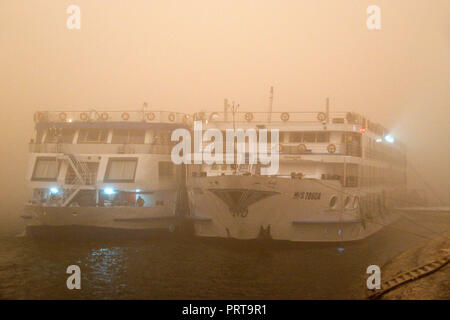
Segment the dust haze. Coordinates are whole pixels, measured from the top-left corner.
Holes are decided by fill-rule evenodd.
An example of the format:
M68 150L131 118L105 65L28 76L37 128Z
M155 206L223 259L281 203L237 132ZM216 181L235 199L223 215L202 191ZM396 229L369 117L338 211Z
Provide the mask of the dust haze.
M189 112L200 110L221 110L224 98L235 100L242 110L267 110L270 85L275 87L274 111L323 110L326 97L330 98L332 110L352 110L388 127L396 138L406 143L411 167L408 184L425 190L424 179L435 192L428 199L438 205L440 201L448 204L449 172L450 2L443 0L387 0L254 1L228 0L160 1L84 0L58 1L0 0L0 128L1 132L0 185L1 220L18 216L25 201L25 172L27 163L28 141L34 134L33 113L37 110L77 110L93 108L101 110L139 110L145 101L150 109ZM81 7L81 30L69 30L66 26L67 8L71 3ZM368 30L366 8L373 3L381 8L381 30Z

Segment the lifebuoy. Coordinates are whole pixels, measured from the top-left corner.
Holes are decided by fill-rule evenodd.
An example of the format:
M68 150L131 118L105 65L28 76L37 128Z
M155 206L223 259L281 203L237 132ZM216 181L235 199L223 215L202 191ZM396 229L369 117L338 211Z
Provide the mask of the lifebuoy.
M108 120L109 116L108 113L104 112L103 111L100 115L100 119L102 120L106 120L104 121Z
M151 121L155 119L155 114L152 112L148 113L146 115L147 120Z
M299 144L297 147L298 152L301 153L302 153L306 152L307 148L305 144Z
M209 120L211 121L215 121L219 119L219 114L216 112L214 112L210 114Z
M249 112L248 111L245 115L245 119L249 122L253 120L254 116L253 117L253 113Z
M335 153L336 149L336 146L333 144L329 144L327 147L327 151L330 153Z
M326 119L326 114L323 112L319 112L317 115L317 119L322 122L323 121L327 120Z
M88 120L88 116L87 113L84 112L80 114L80 120L84 121Z
M173 122L174 120L175 122L175 114L171 113L170 113L168 117L169 121Z
M60 112L58 116L60 120L61 121L66 121L67 118L67 114L65 112L61 112L61 114Z
M125 112L123 114L122 112L121 118L126 121L129 120L130 116L129 113Z
M286 122L287 121L288 121L290 117L289 113L285 112L283 112L280 117L282 121Z

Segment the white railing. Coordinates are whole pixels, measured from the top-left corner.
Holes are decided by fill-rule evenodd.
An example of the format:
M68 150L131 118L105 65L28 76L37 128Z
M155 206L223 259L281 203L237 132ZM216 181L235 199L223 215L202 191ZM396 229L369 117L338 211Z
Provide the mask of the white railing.
M321 123L326 122L326 114L321 111L316 111L312 112L274 112L270 113L266 112L234 112L234 121L237 123L245 122L246 123L250 122L263 123L267 124L268 122L275 123L287 123L291 122L314 123ZM206 120L212 122L233 122L233 112L200 112L193 115L194 120ZM339 119L339 123L347 123L347 112L333 112L329 114L330 121L328 122L333 123L333 119Z
M166 123L181 123L189 121L191 117L185 113L165 111L111 111L89 110L87 111L39 111L35 113L34 118L36 122L90 122L97 121L112 122L116 121L143 122Z

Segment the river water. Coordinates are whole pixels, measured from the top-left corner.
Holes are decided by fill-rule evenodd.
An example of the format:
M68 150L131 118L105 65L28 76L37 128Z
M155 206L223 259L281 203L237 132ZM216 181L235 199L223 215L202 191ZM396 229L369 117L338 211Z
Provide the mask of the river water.
M423 243L440 232L450 229L450 214L413 213L365 240L351 245L314 245L300 244L296 245L237 242L214 242L197 239L185 239L125 241L98 240L94 241L47 241L31 239L4 231L0 236L0 299L341 299L362 298L362 289L367 277L366 268L373 264L381 266L404 250ZM66 286L66 267L76 264L81 268L81 290L68 290Z

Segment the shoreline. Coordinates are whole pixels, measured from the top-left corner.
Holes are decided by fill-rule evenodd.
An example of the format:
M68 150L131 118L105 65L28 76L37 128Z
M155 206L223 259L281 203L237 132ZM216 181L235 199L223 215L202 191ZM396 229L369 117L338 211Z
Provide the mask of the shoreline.
M381 281L383 282L393 278L400 274L411 270L425 264L444 257L450 255L450 230L439 235L423 244L408 250L396 256L383 265L381 269ZM450 300L450 263L434 272L423 277L406 283L382 295L379 299L384 300Z

